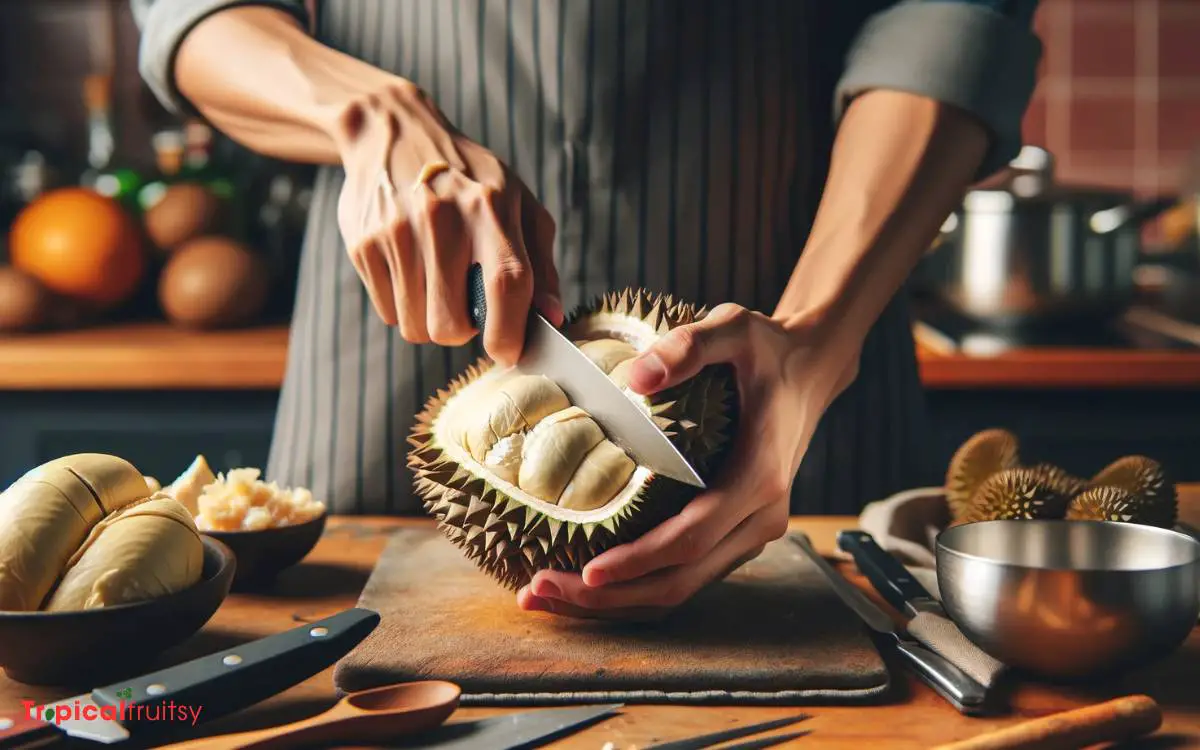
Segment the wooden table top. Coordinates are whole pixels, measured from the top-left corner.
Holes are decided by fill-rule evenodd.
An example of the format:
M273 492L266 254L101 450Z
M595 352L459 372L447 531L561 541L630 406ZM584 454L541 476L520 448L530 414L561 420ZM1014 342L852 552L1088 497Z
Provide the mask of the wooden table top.
M188 332L155 321L40 334L0 336L0 390L277 389L281 384L287 356L288 330L284 325L274 325L227 331ZM917 353L922 381L930 389L1009 388L1192 388L1200 386L1200 351L1095 349L1069 347L1017 349L987 357L940 349L932 343L919 339Z
M1147 693L1162 705L1165 720L1155 747L1200 746L1200 690L1195 682L1200 671L1200 627L1178 651L1167 660L1123 679L1121 684L1098 684L1067 690L1040 684L1020 684L1012 694L1010 716L974 718L962 716L902 668L893 668L900 690L886 704L866 706L758 707L626 705L618 715L561 740L549 747L598 749L610 741L620 750L794 714L801 710L814 716L794 729L810 729L813 733L786 746L804 749L881 747L920 750L1030 719L1132 693ZM391 530L403 525L430 523L425 519L331 517L324 537L303 564L284 572L272 594L232 594L202 632L171 654L178 661L217 651L247 640L272 634L353 606ZM196 727L194 736L258 728L305 718L333 704L332 667L282 694L246 710ZM854 517L802 517L793 519L793 527L807 532L823 555L834 549L835 532L856 525ZM0 676L0 706L19 706L22 699L55 700L71 694L60 690L29 687ZM1200 484L1180 489L1189 522L1200 512ZM506 709L460 708L449 722L497 714ZM838 562L840 569L882 606L883 602L849 564ZM523 614L514 607L514 618Z

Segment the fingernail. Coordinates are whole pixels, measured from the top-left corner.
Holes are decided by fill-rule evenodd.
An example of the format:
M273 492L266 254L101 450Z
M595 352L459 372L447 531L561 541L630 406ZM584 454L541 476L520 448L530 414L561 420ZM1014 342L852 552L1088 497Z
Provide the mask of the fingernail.
M551 581L540 581L535 587L534 595L538 597L561 598L562 593L559 587Z
M639 390L644 392L656 388L663 382L667 375L667 370L661 358L655 352L647 352L639 357L634 366L637 370Z

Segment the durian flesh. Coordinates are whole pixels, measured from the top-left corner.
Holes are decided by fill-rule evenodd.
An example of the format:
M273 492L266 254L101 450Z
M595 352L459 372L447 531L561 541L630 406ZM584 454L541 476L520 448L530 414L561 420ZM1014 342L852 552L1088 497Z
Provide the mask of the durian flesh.
M171 594L189 587L199 581L203 565L203 548L199 532L191 516L183 505L166 494L157 493L107 516L98 523L69 561L61 579L44 608L48 611L81 610L134 602Z
M0 611L33 611L38 609L55 584L60 572L94 527L108 513L118 510L150 494L144 478L132 465L120 458L103 454L74 454L43 464L28 472L0 495Z
M636 537L679 510L696 492L695 488L652 474L608 439L597 422L570 401L563 389L543 376L498 368L485 359L437 394L418 417L409 458L418 491L445 533L487 572L511 589L525 584L539 568L577 569L604 549ZM629 290L600 299L569 316L565 333L658 424L703 476L720 460L728 446L736 418L736 384L729 366L711 366L683 384L646 398L627 388L629 369L635 357L672 328L698 320L705 312L650 293Z

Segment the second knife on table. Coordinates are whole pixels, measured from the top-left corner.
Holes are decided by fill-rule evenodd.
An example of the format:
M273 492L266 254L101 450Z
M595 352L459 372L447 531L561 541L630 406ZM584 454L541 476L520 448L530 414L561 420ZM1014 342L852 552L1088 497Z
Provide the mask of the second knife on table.
M987 712L987 690L968 674L940 655L922 645L896 626L889 617L852 583L831 566L815 549L807 536L800 532L792 532L786 537L799 547L824 575L839 598L873 630L894 640L897 650L918 677L961 712L968 716Z

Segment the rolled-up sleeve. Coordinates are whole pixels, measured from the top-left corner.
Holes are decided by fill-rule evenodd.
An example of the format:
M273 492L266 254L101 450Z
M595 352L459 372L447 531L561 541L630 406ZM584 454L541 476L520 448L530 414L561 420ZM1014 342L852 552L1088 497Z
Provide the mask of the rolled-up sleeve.
M1016 156L1022 144L1021 124L1035 86L1043 46L1031 27L1035 0L904 0L870 18L851 47L844 72L837 86L834 107L838 120L853 97L873 89L901 90L922 95L956 106L976 116L989 130L994 139L977 176L990 175Z
M214 13L234 6L255 5L275 7L293 14L307 28L308 20L304 0L130 0L132 12L140 33L138 64L140 74L157 99L169 110L177 114L195 114L195 110L180 93L175 83L173 71L176 53L184 37L200 22Z

